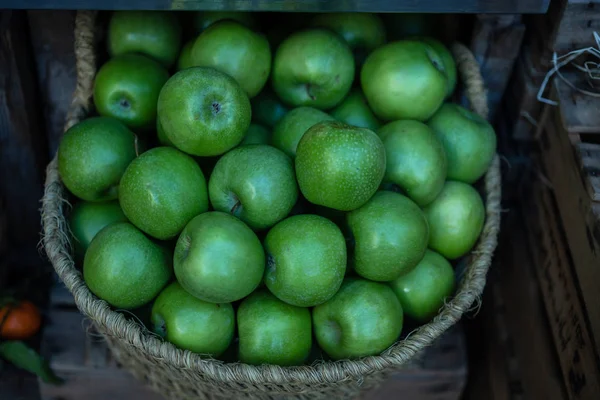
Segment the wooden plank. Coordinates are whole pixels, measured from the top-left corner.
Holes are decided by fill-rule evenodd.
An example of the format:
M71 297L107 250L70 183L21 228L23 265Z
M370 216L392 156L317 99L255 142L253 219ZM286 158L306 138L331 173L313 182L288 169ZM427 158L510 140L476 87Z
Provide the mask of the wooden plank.
M525 28L521 21L521 15L478 15L475 25L471 42L471 49L481 68L481 72L488 91L488 101L490 112L490 120L494 120L512 71L516 59L518 55Z
M7 364L2 364L0 368L2 368L0 375L0 399L7 400L39 400L40 396L37 379L38 378L34 375Z
M600 202L600 145L592 143L579 143L575 146L578 158L580 171L590 198L594 201Z
M332 11L387 12L458 13L545 13L551 0L521 0L517 1L495 0L447 0L443 2L436 0L406 0L400 1L378 0L351 0L341 1L319 0L288 1L282 0L270 0L266 1L244 0L234 2L226 0L70 0L6 0L2 3L5 8L26 9L88 9L109 10L113 9L202 10L278 11L330 12Z
M21 254L36 254L34 262L39 265L41 261L35 252L39 239L39 204L43 191L42 179L45 166L48 160L45 136L40 128L41 115L38 102L39 98L35 85L36 80L33 61L30 51L25 13L21 11L0 11L0 189L6 202L8 230L10 234L8 244L16 262Z
M558 108L547 106L544 112L549 115L548 121L541 131L540 139L542 147L544 167L553 186L560 218L566 234L566 242L570 251L575 271L575 281L578 285L591 326L596 349L600 349L600 267L600 221L594 211L594 207L581 176L580 170L577 164L575 152L567 133L562 127L562 121ZM555 81L552 98L557 99L557 92L554 87L563 84L559 81Z
M76 309L54 309L49 310L48 323L44 328L41 353L50 360L50 365L61 378L65 379L65 383L60 386L48 385L40 381L40 391L42 400L79 400L84 398L91 400L122 400L142 398L149 400L160 400L164 399L117 365L116 361L112 358L103 338L92 329L90 321L85 319Z
M530 189L523 197L526 207L527 226L531 229L529 247L533 249L537 275L543 295L546 312L548 316L568 396L572 399L593 399L600 391L600 373L597 348L589 324L585 307L580 300L577 285L577 280L573 274L569 248L564 237L559 220L555 218L559 214L548 187L539 181L531 182Z
M538 68L547 70L552 67L552 54L555 50L559 55L574 50L590 46L596 46L592 33L600 29L600 0L587 1L579 0L553 0L546 13L539 15L527 15L526 20L528 31L526 42L530 47L532 54L532 60Z
M56 151L63 132L66 115L71 102L71 97L76 85L76 73L74 49L74 33L75 11L67 11L31 10L27 12L31 39L43 107L46 131L48 139L48 148L49 156L53 157Z
M535 270L522 222L524 218L518 206L509 215L504 218L505 226L509 226L511 230L506 230L502 242L503 247L498 266L498 287L505 306L509 346L514 352L519 369L520 383L525 399L564 399L566 395L559 362L552 338L550 326L544 310L544 304L539 285L536 279Z
M569 133L581 134L584 133L600 133L600 114L598 111L600 108L600 97L591 96L574 89L558 78L556 78L557 83L556 88L556 94L559 104L563 127ZM566 80L579 88L592 91L595 91L584 78L584 73L567 72L562 74Z

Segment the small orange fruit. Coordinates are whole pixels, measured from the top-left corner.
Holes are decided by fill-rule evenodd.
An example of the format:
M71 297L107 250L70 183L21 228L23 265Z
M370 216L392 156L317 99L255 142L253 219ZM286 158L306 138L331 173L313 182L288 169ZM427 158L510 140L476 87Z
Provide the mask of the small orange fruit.
M13 303L0 307L0 337L7 339L11 339L15 340L26 339L37 333L41 324L41 316L37 307L29 301L23 301L16 304Z

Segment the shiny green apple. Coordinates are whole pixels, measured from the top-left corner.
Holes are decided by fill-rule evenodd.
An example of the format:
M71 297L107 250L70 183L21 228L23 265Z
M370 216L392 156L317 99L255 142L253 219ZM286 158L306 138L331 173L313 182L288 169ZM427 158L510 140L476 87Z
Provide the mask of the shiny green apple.
M385 284L357 278L346 278L339 291L328 301L315 307L312 314L315 337L320 347L334 360L350 359L379 354L393 344L398 338L401 332L403 324L403 312L400 303L391 288Z
M151 240L129 222L121 222L109 225L100 231L91 242L85 255L83 269L84 280L91 292L115 307L125 309L134 309L152 301L168 283L172 275L172 254Z
M489 167L496 152L497 141L494 129L491 124L479 115L456 104L446 103L437 112L428 123L440 140L446 152L448 163L448 179L457 180L468 183L473 183L483 176Z
M182 31L176 13L157 11L124 10L114 12L109 22L107 38L108 50L112 57L130 53L136 53L143 54L154 59L168 68L174 64L177 58L181 43Z
M204 301L215 303L228 303L239 300L253 292L258 286L262 279L265 266L265 254L260 241L254 232L239 219L229 214L217 211L211 211L199 215L191 220L182 232L177 242L174 257L174 270L178 281L187 292Z
M450 260L456 259L466 254L474 246L482 231L485 218L485 208L481 196L471 185L456 181L447 181L438 197L423 209L429 223L430 231L429 247Z
M227 20L217 22L211 25L198 36L193 45L191 57L194 66L211 67L229 75L235 79L247 94L251 98L257 95L267 82L271 68L271 51L267 39L261 34L253 31L238 22Z
M427 322L437 314L447 298L452 295L455 289L455 280L454 271L450 263L441 255L431 250L427 250L423 258L413 270L401 276L392 282L390 282L390 286L397 296L401 304L405 315L421 323Z
M380 127L381 123L370 108L365 98L359 88L354 88L348 95L339 105L330 111L331 116L338 120L354 126L365 128L375 131Z
M370 107L377 116L386 121L402 119L412 119L424 121L430 118L442 104L448 92L448 79L442 58L432 47L423 42L412 40L404 40L386 44L373 51L367 58L361 71L361 87Z
M305 132L311 127L319 122L326 121L335 121L335 118L320 110L310 107L297 107L288 112L279 121L275 126L273 130L272 141L272 145L283 151L291 158L295 158L298 144Z
M124 213L131 222L144 232L158 239L165 240L171 239L178 235L189 221L195 216L208 210L208 197L206 180L202 171L193 158L172 147L156 147L146 152L132 162L123 175L120 186L119 201Z
M425 216L417 204L403 195L389 191L379 191L368 202L361 207L347 214L346 222L353 239L353 250L350 254L351 263L356 273L365 278L375 281L391 281L413 269L422 259L428 244L429 236L429 228Z
M212 172L209 182L209 193L211 204L215 210L229 213L239 218L255 230L262 230L270 227L287 216L298 199L298 190L292 160L279 150L271 146L265 145L245 145L232 150L220 158Z
M163 290L154 302L151 313L152 331L181 349L188 350L196 353L213 357L219 357L229 346L233 339L235 331L235 314L231 303L211 303L203 301L186 292L178 282L173 282Z
M312 126L303 136L298 145L295 163L298 182L303 195L312 203L343 211L348 211L358 208L368 201L377 190L385 173L386 159L384 145L376 134L368 129L355 127L340 122L326 121Z
M281 301L266 290L260 290L255 292L242 301L237 312L237 317L239 337L239 357L241 362L256 365L266 364L286 366L301 365L307 358L311 350L312 342L312 332L311 315L309 309L294 306Z
M82 201L77 203L73 208L69 218L69 227L74 238L73 246L75 251L75 255L82 260L87 249L92 240L100 230L109 225L116 222L128 222L118 202L114 200L103 202L92 202Z
M421 122L413 120L399 120L387 124L379 129L378 133L384 144L386 151L386 159L387 163L384 181L397 185L413 200L420 206L425 206L435 199L442 190L447 174L447 162L446 155L443 145L431 128Z
M122 176L129 164L136 156L136 137L127 127L117 120L109 117L94 117L84 120L74 125L65 132L58 148L58 168L61 179L68 190L81 199L89 201L98 201L113 200L117 198L119 185Z
M354 78L355 70L353 55L347 43L335 33L322 29L311 29L297 32L291 35L280 44L274 56L272 74L272 86L277 95L286 103L294 107L309 106L320 109L329 109L340 103L350 90Z
M316 215L305 214L290 217L280 222L269 231L264 242L264 246L267 257L267 265L265 273L265 283L268 289L279 299L289 304L302 307L311 307L324 302L331 298L337 291L342 283L346 269L346 262L347 258L345 238L340 230L334 223L323 217Z
M145 56L138 54L124 54L111 59L101 67L96 76L94 84L94 103L99 115L116 118L132 129L138 131L147 131L155 128L157 113L157 102L160 91L169 78L167 70L159 63Z

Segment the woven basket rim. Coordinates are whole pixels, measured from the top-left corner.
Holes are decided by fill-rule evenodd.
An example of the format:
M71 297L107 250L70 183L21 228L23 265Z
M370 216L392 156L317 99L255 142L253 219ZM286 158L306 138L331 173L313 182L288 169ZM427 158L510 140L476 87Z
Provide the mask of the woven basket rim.
M287 367L272 365L253 366L241 363L230 363L208 358L177 348L172 344L157 337L121 313L112 310L106 302L93 295L86 285L81 274L76 268L72 257L68 225L63 212L63 207L70 207L64 196L65 191L58 173L56 155L47 167L44 196L42 202L43 245L50 261L62 281L74 297L78 309L95 323L103 334L115 339L123 341L139 350L146 357L173 367L195 371L216 381L234 381L252 384L276 384L290 382L302 382L308 385L333 383L353 379L358 379L375 372L398 367L405 364L453 325L478 301L485 285L486 276L496 247L500 224L500 211L501 189L499 156L496 155L484 179L486 218L483 230L477 245L468 258L468 266L454 296L433 320L414 331L406 338L397 342L380 355L365 357L357 360L321 361L310 365ZM94 49L96 11L78 11L76 19L75 40L78 82L67 118L65 130L86 116L91 107L91 96L96 69ZM460 75L465 85L466 95L475 111L487 119L487 95L476 60L467 48L456 42L452 47Z

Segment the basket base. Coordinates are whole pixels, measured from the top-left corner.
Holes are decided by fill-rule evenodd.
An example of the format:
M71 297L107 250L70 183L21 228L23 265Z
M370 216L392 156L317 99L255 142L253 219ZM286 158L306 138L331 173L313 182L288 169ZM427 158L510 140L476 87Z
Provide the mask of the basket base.
M76 308L72 296L60 282L52 290L48 324L43 334L42 354L50 360L50 364L58 375L67 381L59 387L40 383L41 400L79 400L84 398L88 400L125 400L142 398L146 400L165 400L162 396L155 393L119 366L111 356L104 339L94 331L91 324ZM467 360L465 338L460 324L447 332L416 361L414 365L395 373L377 389L363 394L360 400L393 399L402 393L403 398L419 400L459 400L467 380Z

